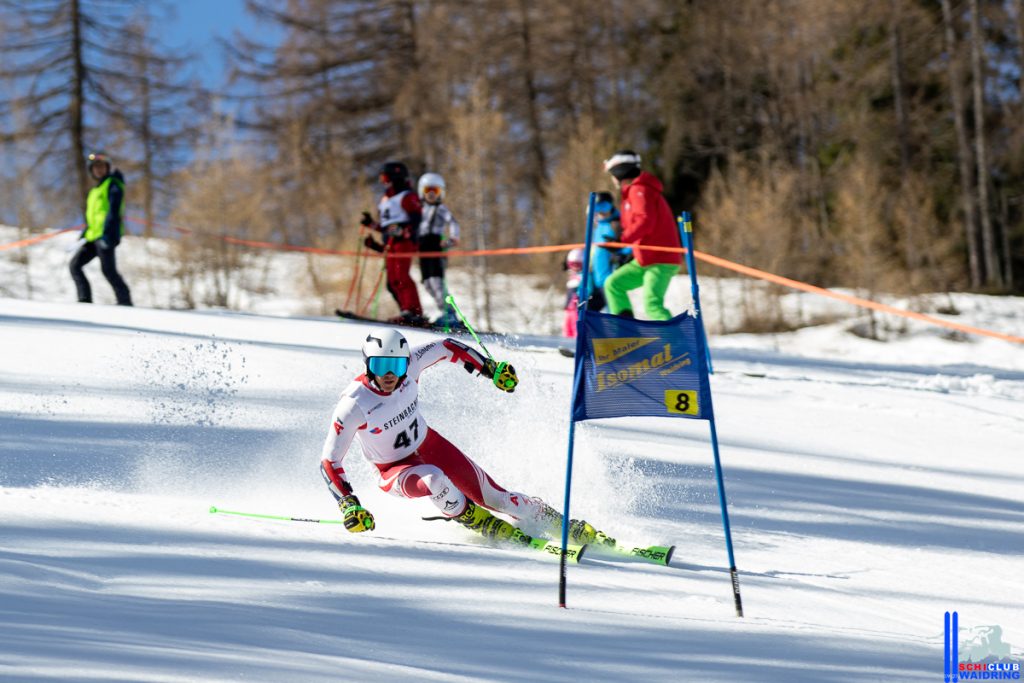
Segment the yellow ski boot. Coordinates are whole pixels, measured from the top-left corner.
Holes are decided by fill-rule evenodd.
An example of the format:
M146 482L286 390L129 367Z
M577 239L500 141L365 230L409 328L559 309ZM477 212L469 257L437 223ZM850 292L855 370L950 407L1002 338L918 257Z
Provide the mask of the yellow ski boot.
M470 529L478 532L487 539L519 545L530 545L532 538L504 520L494 516L486 509L477 505L472 500L467 500L467 506L463 513L453 519Z
M578 545L593 544L599 546L616 547L616 541L605 533L597 529L583 520L570 520L569 527L569 541ZM547 525L550 532L556 538L560 536L563 516L549 505L543 503L543 509L540 516L543 523Z

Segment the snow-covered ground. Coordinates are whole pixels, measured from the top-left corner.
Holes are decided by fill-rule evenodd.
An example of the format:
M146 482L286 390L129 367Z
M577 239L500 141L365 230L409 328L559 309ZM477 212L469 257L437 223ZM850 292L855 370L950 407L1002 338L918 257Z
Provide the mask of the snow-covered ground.
M375 532L352 536L339 526L249 519L209 513L209 506L274 515L338 519L317 469L320 448L338 392L360 368L358 348L365 326L323 318L76 305L37 289L34 299L0 298L0 680L520 681L933 681L943 675L943 612L958 610L964 644L996 625L1016 662L1024 654L1024 347L989 339L950 340L923 325L886 344L854 337L839 323L784 334L711 336L714 400L746 618L735 618L705 422L624 418L578 426L572 510L622 539L678 545L671 567L593 559L568 569L568 609L557 608L558 562L526 551L490 549L462 528L419 519L433 511L428 502L396 500L377 490L372 470L355 453L346 463L358 493L379 523ZM512 337L485 339L491 351L517 365L523 384L511 396L450 367L424 374L421 397L425 417L507 486L562 505L572 363L556 353L553 337ZM961 322L1024 335L1024 300L956 295ZM51 280L67 278L55 256ZM110 293L96 272L97 299ZM713 319L713 297L705 295L705 313Z

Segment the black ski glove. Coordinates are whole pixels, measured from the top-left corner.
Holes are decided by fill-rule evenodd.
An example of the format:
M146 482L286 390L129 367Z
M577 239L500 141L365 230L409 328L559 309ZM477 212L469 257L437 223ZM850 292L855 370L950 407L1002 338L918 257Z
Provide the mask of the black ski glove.
M384 246L380 244L374 239L372 235L367 235L364 240L364 245L368 248L376 252L381 253L384 251Z
M376 224L373 218L369 212L362 212L362 217L360 221L360 225L367 227L372 227Z

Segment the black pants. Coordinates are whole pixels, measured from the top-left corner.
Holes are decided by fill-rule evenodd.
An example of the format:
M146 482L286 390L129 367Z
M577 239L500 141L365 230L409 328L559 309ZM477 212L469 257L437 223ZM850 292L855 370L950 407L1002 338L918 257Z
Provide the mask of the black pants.
M433 277L444 277L445 273L446 259L442 257L420 257L419 262L422 281L424 282ZM420 237L418 241L418 247L420 252L439 252L443 250L442 243L442 239L441 235L429 234Z
M90 284L83 271L83 267L98 256L100 260L102 273L113 288L118 305L132 306L129 288L117 270L116 266L115 249L101 249L93 242L88 242L77 251L71 260L70 271L77 290L78 302L92 303L92 294Z

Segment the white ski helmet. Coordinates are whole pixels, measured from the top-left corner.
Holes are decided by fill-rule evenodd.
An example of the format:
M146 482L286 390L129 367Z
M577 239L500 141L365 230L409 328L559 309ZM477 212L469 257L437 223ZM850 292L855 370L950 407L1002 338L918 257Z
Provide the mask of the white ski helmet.
M567 270L582 271L583 266L584 254L583 249L579 248L574 248L567 253L565 264Z
M439 199L443 199L446 189L446 183L442 176L437 173L429 172L422 175L419 179L417 187L419 197L424 200L427 188L437 188Z
M604 162L604 167L607 172L620 181L634 178L640 175L641 171L641 156L632 150L620 150Z
M362 352L367 378L372 381L378 375L382 376L391 372L401 379L407 375L410 358L410 348L408 342L401 333L396 330L388 328L379 328L370 331L362 345Z

